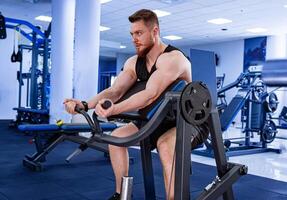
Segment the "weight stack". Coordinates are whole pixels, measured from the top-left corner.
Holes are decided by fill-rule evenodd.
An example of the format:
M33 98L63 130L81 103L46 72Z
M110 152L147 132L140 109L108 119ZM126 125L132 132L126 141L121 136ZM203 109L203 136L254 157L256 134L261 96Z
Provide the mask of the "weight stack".
M257 130L261 129L264 123L265 115L266 117L265 111L264 111L262 102L252 102L251 107L251 129L259 129Z

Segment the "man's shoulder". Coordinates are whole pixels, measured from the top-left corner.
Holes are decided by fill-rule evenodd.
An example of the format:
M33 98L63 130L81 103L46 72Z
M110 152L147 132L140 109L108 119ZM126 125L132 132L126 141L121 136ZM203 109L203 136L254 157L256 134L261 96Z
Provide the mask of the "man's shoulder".
M160 55L158 59L157 64L162 65L170 65L168 64L174 65L174 63L181 61L186 60L186 58L182 52L178 50L172 50L174 51L167 52Z
M134 69L135 67L138 56L136 55L130 57L126 60L124 68L127 69Z
M137 60L138 56L136 55L134 55L130 57L126 60L126 63L135 63Z

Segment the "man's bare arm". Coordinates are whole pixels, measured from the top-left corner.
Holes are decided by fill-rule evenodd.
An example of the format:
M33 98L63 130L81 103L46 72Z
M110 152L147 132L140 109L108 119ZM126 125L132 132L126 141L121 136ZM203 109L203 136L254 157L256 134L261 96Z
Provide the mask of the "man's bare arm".
M99 100L104 99L109 99L113 102L115 102L122 97L129 88L130 86L134 84L135 80L133 77L131 72L129 71L122 71L117 78L112 86L104 90L98 94L88 101L88 103L89 109L94 108L97 104Z
M168 86L173 83L176 79L180 78L185 71L190 70L190 64L185 58L179 57L175 53L174 57L169 57L170 60L162 62L158 68L152 75L148 81L146 87L146 89L142 91L135 94L128 99L118 104L116 104L114 109L113 114L137 110L143 108L147 106L157 99ZM188 81L190 80L185 80Z
M113 102L115 102L121 98L131 86L135 83L136 79L136 76L133 64L133 59L130 59L126 61L123 71L121 71L112 86L104 90L98 94L88 101L88 103L89 109L94 108L101 99L109 99Z

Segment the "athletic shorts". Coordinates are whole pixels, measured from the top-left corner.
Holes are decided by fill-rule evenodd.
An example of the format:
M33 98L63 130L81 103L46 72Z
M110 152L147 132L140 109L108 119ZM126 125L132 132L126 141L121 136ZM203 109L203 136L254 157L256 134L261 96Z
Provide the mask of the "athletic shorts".
M176 127L176 121L174 120L164 120L155 131L154 133L150 135L150 142L151 148L152 150L156 148L157 148L157 142L160 137L161 136L166 132L171 129L171 128ZM194 149L198 147L198 145L202 144L207 138L209 134L209 130L208 125L207 123L203 123L203 124L199 126L195 126L196 133L192 133L192 144L191 142L192 149ZM138 129L142 128L140 124L135 122L134 124L136 125Z

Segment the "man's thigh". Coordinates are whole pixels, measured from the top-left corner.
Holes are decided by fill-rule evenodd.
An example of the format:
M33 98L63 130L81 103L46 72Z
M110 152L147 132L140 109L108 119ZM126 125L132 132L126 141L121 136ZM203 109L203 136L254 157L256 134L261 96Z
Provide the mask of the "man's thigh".
M116 129L112 132L112 135L118 137L125 137L135 134L139 130L133 123L129 123L129 124L123 126Z

